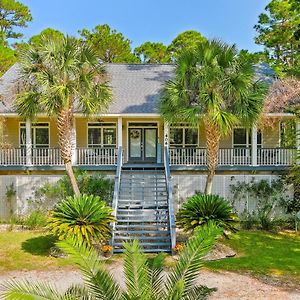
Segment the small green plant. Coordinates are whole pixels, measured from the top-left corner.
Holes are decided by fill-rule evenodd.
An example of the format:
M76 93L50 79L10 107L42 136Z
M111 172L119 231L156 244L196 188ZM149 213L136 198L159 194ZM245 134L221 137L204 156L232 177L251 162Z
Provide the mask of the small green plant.
M42 211L38 210L33 210L29 215L25 217L23 221L23 225L27 226L30 229L35 229L39 228L44 227L47 225L47 216Z
M14 214L14 202L16 194L16 191L13 183L9 184L11 185L6 186L6 190L5 197L6 195L7 205L8 209L9 219L13 218Z
M258 222L257 217L255 214L247 212L244 211L240 216L240 224L242 229L244 229L249 230L254 229Z
M112 215L112 209L106 205L104 201L100 201L99 197L91 195L80 195L78 196L69 197L57 204L51 214L48 220L48 226L51 232L56 235L61 239L70 237L74 237L78 240L87 242L89 244L96 240L106 241L111 234L110 223L115 221L115 219Z
M183 204L181 209L178 212L176 218L176 222L178 226L186 231L192 231L196 228L207 224L212 221L218 226L222 228L225 236L226 236L226 231L235 232L237 231L236 225L238 221L237 215L233 211L233 209L227 200L217 195L195 194L195 195L187 199L187 201Z

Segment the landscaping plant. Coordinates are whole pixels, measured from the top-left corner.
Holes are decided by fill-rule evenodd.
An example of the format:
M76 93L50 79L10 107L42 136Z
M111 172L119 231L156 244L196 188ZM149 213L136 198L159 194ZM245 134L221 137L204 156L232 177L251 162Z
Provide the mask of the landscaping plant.
M112 214L112 209L106 205L104 201L100 201L99 197L91 195L84 195L69 197L57 204L48 220L48 226L51 232L56 235L61 239L73 237L82 242L83 241L90 245L94 241L105 241L111 236L111 230L110 223L116 221Z
M74 113L78 110L87 115L98 113L106 110L110 102L112 94L107 81L105 67L99 61L96 53L92 47L73 37L61 35L49 36L43 35L38 44L29 44L20 54L20 69L21 77L25 91L19 94L16 103L17 110L20 116L33 120L41 111L50 117L55 117L57 121L58 137L61 157L65 165L66 172L70 179L71 185L76 195L80 194L79 188L72 167L72 153L75 147L74 130L75 124Z
M195 195L187 199L178 212L176 216L176 222L178 226L188 232L190 231L194 231L197 227L205 225L212 221L218 226L222 228L226 237L226 231L234 232L238 231L235 226L238 222L238 218L228 201L221 197L217 195L195 194Z
M249 223L249 219L252 227L256 224L259 229L268 230L273 230L277 225L277 220L279 217L279 211L284 209L289 204L289 199L286 195L286 188L282 179L277 179L270 182L266 180L261 180L256 183L253 179L250 183L238 182L234 185L230 185L233 196L232 204L234 204L238 202L243 203L245 207L241 217L241 223ZM246 227L249 226L245 224Z
M54 205L60 201L70 196L74 196L74 192L71 185L69 177L67 175L63 175L57 182L53 183L48 182L34 190L34 197L28 199L28 203L31 209L38 209L42 211L46 212L53 209ZM114 181L108 178L104 177L104 175L100 173L89 173L75 168L74 172L77 183L82 194L91 195L101 195L101 200L105 201L107 205L111 206L113 193Z
M175 71L175 77L166 82L164 88L159 106L162 116L170 123L187 123L191 125L199 125L199 121L203 122L205 133L207 153L207 177L205 191L206 194L211 194L213 178L218 164L218 159L221 137L230 134L236 125L250 126L256 122L260 115L266 90L265 85L259 80L255 80L255 69L252 61L246 56L241 54L234 45L228 45L218 40L207 41L203 40L196 48L189 49L185 49L176 60Z
M202 262L202 258L211 248L220 232L220 229L211 224L209 224L198 229L194 236L188 241L186 246L181 252L178 260L176 264L167 275L164 274L160 264L149 264L145 255L141 253L141 249L138 242L134 240L132 244L125 243L124 268L124 273L126 290L123 290L110 273L106 270L103 262L99 257L95 249L83 243L69 241L62 241L58 243L62 250L70 256L80 269L85 283L85 287L78 287L70 288L65 294L61 294L48 284L34 283L26 281L21 282L13 281L7 283L2 287L6 290L1 294L4 299L109 299L113 300L130 299L153 300L194 300L204 299L212 290L197 284L196 281Z

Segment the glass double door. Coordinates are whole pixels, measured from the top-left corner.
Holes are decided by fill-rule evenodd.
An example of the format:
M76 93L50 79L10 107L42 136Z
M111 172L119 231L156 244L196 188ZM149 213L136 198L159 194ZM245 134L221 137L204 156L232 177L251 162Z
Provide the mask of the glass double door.
M157 159L157 128L129 128L129 162L135 162L133 163L144 162L155 163Z

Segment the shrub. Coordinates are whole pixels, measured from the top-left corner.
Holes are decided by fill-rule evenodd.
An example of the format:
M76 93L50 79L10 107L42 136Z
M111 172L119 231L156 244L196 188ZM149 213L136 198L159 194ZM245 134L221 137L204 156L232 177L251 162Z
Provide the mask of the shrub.
M251 214L247 212L243 212L240 217L240 222L242 230L243 229L250 230L254 228L257 224L258 223L257 216L255 214Z
M253 179L250 183L238 182L234 185L231 185L231 191L233 194L233 205L239 202L245 204L245 210L241 216L242 222L242 226L250 226L249 230L256 225L258 229L267 230L274 230L277 226L277 220L280 216L279 212L288 205L290 200L286 194L287 191L283 180L280 178L270 182L266 180L261 180L256 183ZM248 208L253 206L253 212Z
M215 223L219 227L223 228L225 236L226 236L225 232L227 231L236 232L237 230L235 226L238 221L236 214L234 214L231 205L223 198L217 195L196 194L188 199L182 206L182 207L177 214L176 218L178 226L186 231L193 231L196 227L208 224L211 221Z
M104 201L100 201L99 197L91 195L80 195L78 196L69 197L57 204L49 218L48 225L50 231L61 239L69 237L73 237L80 241L84 241L90 244L95 240L105 240L110 236L111 232L110 223L115 220L112 214L112 209L106 205Z
M47 217L44 213L39 210L33 210L28 216L24 218L23 225L27 226L30 229L34 229L44 227L47 225Z
M70 196L73 196L74 194L68 175L66 175L59 179L56 183L52 184L48 182L34 191L34 197L28 200L30 209L38 209L45 212L52 210L56 203ZM89 174L85 171L75 169L75 176L81 193L88 195L98 195L102 197L100 198L108 204L106 205L111 205L113 192L113 188L114 184L113 180L106 178L101 174L98 173L94 174Z

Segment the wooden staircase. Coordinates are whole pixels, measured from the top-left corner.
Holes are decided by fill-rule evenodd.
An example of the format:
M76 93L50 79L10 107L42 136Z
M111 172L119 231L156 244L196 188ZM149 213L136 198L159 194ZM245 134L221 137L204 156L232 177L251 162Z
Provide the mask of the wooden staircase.
M171 242L169 213L168 196L164 166L151 165L147 166L143 165L129 166L124 165L121 169L120 174L118 196L118 201L116 207L116 217L117 221L114 228L112 243L114 253L118 253L123 252L123 243L127 241L138 240L144 252L171 252L172 248Z

